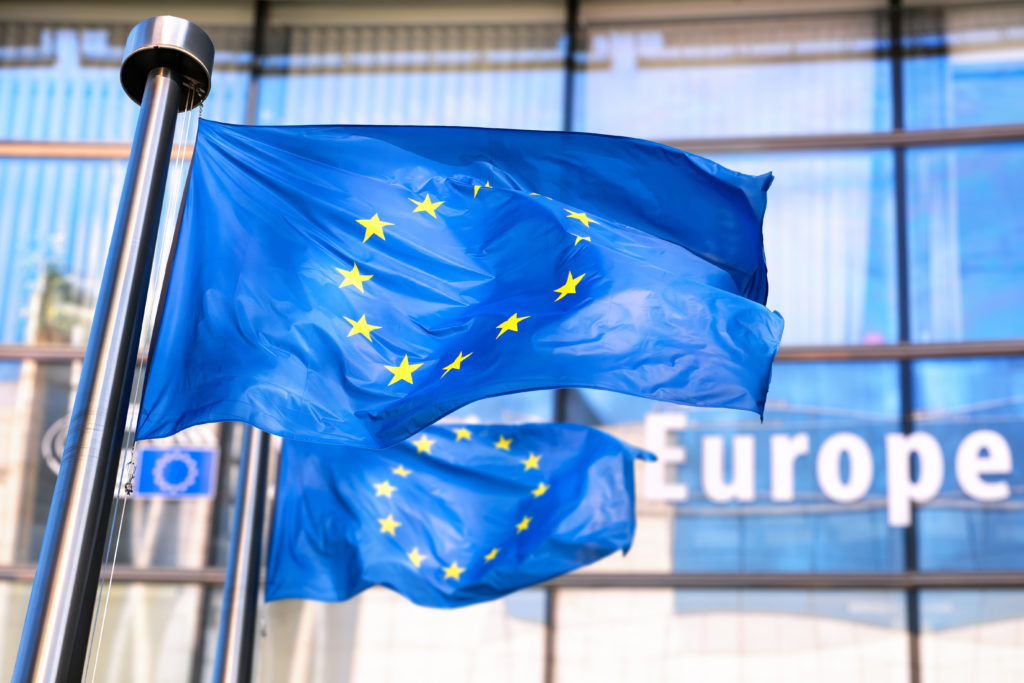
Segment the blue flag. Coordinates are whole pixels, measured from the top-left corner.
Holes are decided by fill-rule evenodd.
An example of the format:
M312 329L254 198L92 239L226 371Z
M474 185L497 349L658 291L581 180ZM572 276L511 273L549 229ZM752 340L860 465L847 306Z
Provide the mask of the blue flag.
M538 424L517 426L436 425L425 430L415 439L383 451L286 440L283 451L268 564L266 599L304 598L327 601L346 600L372 585L385 585L423 606L451 607L489 600L589 564L617 550L628 550L635 530L633 471L635 457L653 457L592 428L567 424Z
M487 396L551 387L591 387L693 405L762 410L783 320L763 306L767 291L761 229L770 175L756 178L735 173L702 158L654 143L600 135L458 128L364 127L245 127L200 121L188 195L141 408L137 438L158 438L207 421L242 421L287 438L383 447L398 442L462 405Z

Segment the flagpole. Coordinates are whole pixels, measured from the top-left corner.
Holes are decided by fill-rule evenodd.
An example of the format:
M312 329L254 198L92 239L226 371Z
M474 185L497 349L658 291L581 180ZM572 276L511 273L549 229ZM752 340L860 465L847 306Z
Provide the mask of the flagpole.
M249 683L252 675L257 601L260 573L260 562L269 450L269 435L253 427L248 427L242 445L234 513L215 662L211 683Z
M209 37L196 25L178 17L162 16L148 19L135 26L127 40L120 75L126 94L141 106L77 392L30 597L12 681L59 682L81 680L101 567L116 485L116 479L160 217L177 113L202 102L209 91L214 49Z

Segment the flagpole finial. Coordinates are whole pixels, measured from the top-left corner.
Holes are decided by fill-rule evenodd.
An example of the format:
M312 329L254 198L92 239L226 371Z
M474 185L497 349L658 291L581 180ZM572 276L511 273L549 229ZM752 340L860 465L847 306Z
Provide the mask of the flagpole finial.
M194 91L196 97L180 99L179 112L200 105L209 93L214 59L214 46L209 36L197 25L182 18L164 15L149 18L136 25L127 38L120 74L120 80L125 91L132 100L141 105L148 75L154 68L167 67L181 75L183 87Z

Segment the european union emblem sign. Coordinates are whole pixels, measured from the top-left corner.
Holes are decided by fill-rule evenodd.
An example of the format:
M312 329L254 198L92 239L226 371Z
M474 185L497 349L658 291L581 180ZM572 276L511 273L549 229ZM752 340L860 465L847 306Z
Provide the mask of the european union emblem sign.
M196 497L209 497L215 494L218 450L214 448L168 446L164 447L142 447L137 450L138 463L135 495L142 497L185 498Z
M452 607L491 599L586 565L617 550L628 550L635 530L633 472L635 459L652 457L599 431L576 425L545 424L516 426L434 425L414 439L384 451L286 440L283 450L266 583L266 599L303 598L330 601L348 599L371 585L385 585L423 606Z
M201 121L177 247L153 352L138 425L139 438L157 438L203 422L242 421L287 438L383 447L400 441L464 404L488 396L547 387L592 387L692 405L762 410L783 320L764 306L767 287L761 228L770 176L740 175L702 158L654 143L610 136L460 128L355 127L243 127Z

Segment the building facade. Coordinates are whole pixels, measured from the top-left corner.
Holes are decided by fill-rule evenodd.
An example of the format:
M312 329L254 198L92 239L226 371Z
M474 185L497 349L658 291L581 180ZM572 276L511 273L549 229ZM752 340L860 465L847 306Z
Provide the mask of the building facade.
M763 423L746 414L679 407L589 390L535 392L490 399L459 410L457 418L494 422L562 420L594 424L661 455L658 465L639 464L639 530L632 552L500 601L452 611L423 609L381 589L337 605L284 601L261 607L256 668L260 681L776 681L1010 682L1024 678L1024 252L1020 180L1024 173L1024 7L1019 2L919 0L609 2L594 0L402 3L213 0L205 3L4 3L0 16L0 674L12 669L78 374L138 110L122 92L117 74L128 30L151 14L176 14L203 26L217 47L211 95L198 114L181 117L165 212L172 215L181 193L197 116L234 123L451 125L584 131L647 138L700 153L742 172L775 174L764 228L772 307L788 321ZM110 555L114 579L103 584L90 660L90 681L200 681L208 678L214 654L242 427L210 425L125 453L137 471L135 494L119 498ZM189 487L161 485L178 476L172 462L143 452L165 446L211 454Z

